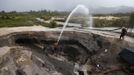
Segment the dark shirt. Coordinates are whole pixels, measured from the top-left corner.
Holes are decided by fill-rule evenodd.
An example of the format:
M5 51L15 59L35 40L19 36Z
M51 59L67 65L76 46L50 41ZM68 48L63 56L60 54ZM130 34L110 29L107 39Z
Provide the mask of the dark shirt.
M127 30L124 28L123 27L121 34L122 35L126 35L127 34Z

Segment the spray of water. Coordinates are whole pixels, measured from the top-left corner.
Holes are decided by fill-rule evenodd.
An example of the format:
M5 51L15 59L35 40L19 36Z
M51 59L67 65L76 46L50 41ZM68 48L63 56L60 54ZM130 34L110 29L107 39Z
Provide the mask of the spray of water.
M92 15L90 15L89 20L89 24L90 26L88 27L92 29L93 27L93 20Z
M57 43L58 44L60 40L64 30L66 27L71 17L77 10L78 9L85 10L80 12L83 12L83 14L88 14L89 16L89 9L83 5L79 5L74 9L72 11L67 18L66 22L64 24L60 34L58 38ZM91 20L92 22L92 17L90 15L89 20L89 24L90 26L88 27L92 27L92 24Z

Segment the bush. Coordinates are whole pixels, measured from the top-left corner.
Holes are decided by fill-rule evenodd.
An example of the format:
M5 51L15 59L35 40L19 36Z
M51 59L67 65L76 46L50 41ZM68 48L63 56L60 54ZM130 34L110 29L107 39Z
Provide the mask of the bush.
M57 23L55 21L51 21L48 27L52 28L56 28L57 27Z

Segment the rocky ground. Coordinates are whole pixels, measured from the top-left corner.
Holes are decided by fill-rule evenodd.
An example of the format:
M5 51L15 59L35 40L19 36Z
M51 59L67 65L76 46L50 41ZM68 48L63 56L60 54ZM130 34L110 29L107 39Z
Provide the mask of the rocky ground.
M84 75L104 75L104 73L107 75L125 75L129 74L120 69L125 66L118 59L118 53L124 48L134 46L134 38L128 36L123 40L118 39L119 35L118 33L109 32L92 30L78 29L74 29L70 28L66 29L57 47L53 44L56 42L59 35L61 29L56 28L54 29L49 29L44 27L38 26L34 26L30 27L23 27L5 28L1 28L0 31L0 75L83 75L84 72ZM112 69L116 69L120 71L118 71L110 72L108 71Z

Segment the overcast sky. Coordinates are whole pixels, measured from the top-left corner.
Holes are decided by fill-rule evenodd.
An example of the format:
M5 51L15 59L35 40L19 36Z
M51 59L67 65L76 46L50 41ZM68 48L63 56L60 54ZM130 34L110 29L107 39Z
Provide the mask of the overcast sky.
M66 10L66 11L75 7L76 5L81 4L85 5L90 8L90 7L93 8L104 6L104 7L108 7L123 6L129 6L134 7L134 0L0 0L0 10L13 11L13 10L20 11L36 10L46 9L51 10L60 10L60 11L64 10L62 11Z

